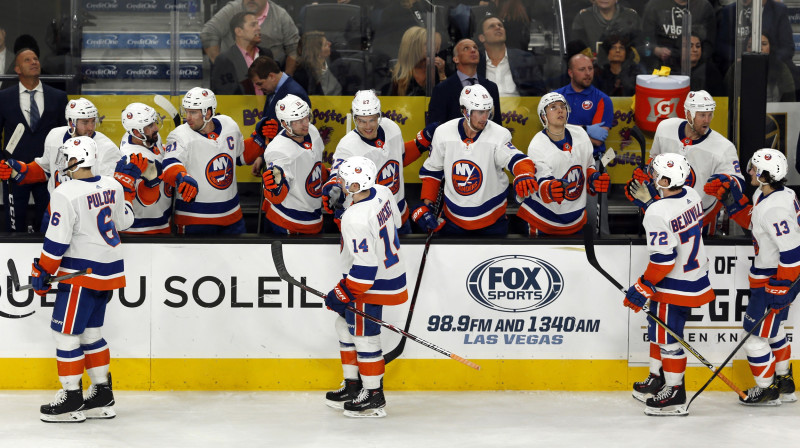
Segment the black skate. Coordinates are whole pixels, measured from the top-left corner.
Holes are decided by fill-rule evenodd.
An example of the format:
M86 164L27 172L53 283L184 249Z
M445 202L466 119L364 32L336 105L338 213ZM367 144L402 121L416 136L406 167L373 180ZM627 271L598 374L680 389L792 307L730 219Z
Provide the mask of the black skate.
M661 390L665 383L664 378L663 369L660 369L660 376L650 372L648 377L643 381L635 382L633 385L633 397L641 402L645 403L647 399L657 394Z
M757 385L747 390L747 399L742 399L740 396L740 404L750 406L776 406L781 405L780 395L780 391L778 387L777 377L770 386L766 388L762 388Z
M40 406L40 419L45 422L58 423L76 423L83 422L87 419L82 411L83 405L83 397L81 388L74 390L66 390L62 389L57 392L54 401L48 404Z
M664 385L660 391L654 396L646 400L645 414L653 416L683 416L688 415L688 411L685 406L686 402L686 394L684 384L673 386Z
M110 419L116 416L113 406L115 402L112 389L111 374L108 373L108 383L98 384L92 384L89 389L87 395L84 400L84 406L83 410L87 419Z
M344 415L350 417L386 417L385 407L386 403L382 388L377 389L361 389L357 397L351 401L345 402L344 407Z
M332 408L339 409L344 409L344 404L356 398L362 387L361 379L345 379L342 383L341 388L335 391L326 392L326 405Z
M790 366L789 372L784 375L776 375L776 382L778 383L778 387L780 395L780 401L783 403L792 403L797 401L797 398L795 394L795 388L792 371L794 367Z

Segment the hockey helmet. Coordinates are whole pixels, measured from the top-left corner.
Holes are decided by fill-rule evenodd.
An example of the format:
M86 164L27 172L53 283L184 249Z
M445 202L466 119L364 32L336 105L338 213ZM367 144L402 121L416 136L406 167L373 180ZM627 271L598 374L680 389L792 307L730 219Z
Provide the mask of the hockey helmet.
M464 86L460 94L459 101L460 106L465 110L465 117L469 118L472 111L492 111L494 106L493 99L486 88L478 84L474 84L476 85Z
M714 112L716 105L716 103L712 96L705 90L700 90L696 91L691 91L688 93L684 103L685 115L693 120L696 112Z
M338 170L338 176L344 181L344 190L348 193L355 193L350 191L350 187L354 184L359 184L359 189L355 192L360 192L370 189L375 183L377 171L376 165L368 158L360 156L351 156L344 161L340 166Z
M651 162L649 168L649 173L654 180L654 183L657 188L664 188L664 189L683 186L691 171L688 161L684 156L676 153L663 153L655 156ZM668 186L664 187L658 184L662 178L668 178L670 182Z
M758 181L762 185L780 181L786 178L788 171L788 164L785 155L776 149L768 148L756 150L748 163L747 170L748 174L752 168L755 168ZM768 180L764 183L759 178L764 177Z
M546 119L546 108L551 104L559 101L564 103L567 109L567 120L569 119L569 115L571 111L569 104L563 95L557 92L550 92L541 97L537 109L537 113L543 126L545 127L547 126Z
M161 126L161 118L155 109L142 103L131 103L122 111L121 118L121 122L127 133L133 137L143 140L147 144L144 128L154 123L160 128ZM138 137L133 134L133 130L137 130L142 136ZM152 148L152 143L147 146Z
M92 102L84 98L74 99L69 101L65 109L65 117L70 129L70 136L75 134L76 120L81 119L89 119L98 117L98 110Z
M276 117L277 117L283 127L290 131L291 131L290 126L292 122L302 119L310 115L310 109L307 103L296 95L288 94L277 102L275 108Z
M212 117L216 114L217 101L215 95L211 90L200 87L195 87L186 92L182 102L181 107L184 113L183 114L185 117L185 111L192 109L199 109L203 112L204 121L207 122L205 118L206 111L210 109Z
M69 173L73 172L79 168L90 168L95 165L97 158L97 148L96 143L93 138L83 136L67 139L59 148L59 156L57 164L57 168L63 173ZM76 158L77 162L71 166L69 161Z
M351 105L351 111L354 128L360 134L358 128L357 117L362 116L369 116L378 115L378 124L379 126L382 118L381 108L381 104L379 99L373 90L361 90L356 92Z

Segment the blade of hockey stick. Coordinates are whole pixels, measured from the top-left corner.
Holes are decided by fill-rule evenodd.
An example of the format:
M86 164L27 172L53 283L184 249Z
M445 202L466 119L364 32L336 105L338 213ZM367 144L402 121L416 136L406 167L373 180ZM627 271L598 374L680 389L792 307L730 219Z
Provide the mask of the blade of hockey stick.
M641 155L641 162L640 167L644 169L645 164L647 163L646 154L646 140L644 134L638 126L631 128L630 136L637 142L640 147Z
M612 276L601 267L596 257L594 247L593 232L593 226L587 222L584 227L584 242L587 259L592 267L609 280L623 295L627 294L627 290ZM664 321L650 311L646 304L642 309L647 315L652 320L661 327L675 339L704 365L712 371L718 370L679 335L672 330ZM717 373L720 379L742 398L746 398L746 395L729 379L720 373Z
M480 366L473 362L452 353L412 334L399 329L393 325L372 316L349 305L348 304L347 309L354 313L371 321L389 330L400 334L426 347L476 370L480 370ZM281 279L297 287L324 299L328 295L302 283L291 276L287 271L284 260L281 241L272 241L271 248L274 263L278 274Z
M19 277L13 259L8 259L7 265L14 289L18 292L33 289L33 285L29 284L20 286ZM57 282L92 273L92 268L87 268L87 269L64 275L63 276L51 277L47 284L57 283Z
M14 131L9 139L5 149L9 154L13 156L14 151L24 133L25 128L23 123L19 123L16 127Z
M178 112L176 108L168 99L161 95L154 95L154 102L160 107L166 111L171 117L174 123L175 127L181 126L181 119Z

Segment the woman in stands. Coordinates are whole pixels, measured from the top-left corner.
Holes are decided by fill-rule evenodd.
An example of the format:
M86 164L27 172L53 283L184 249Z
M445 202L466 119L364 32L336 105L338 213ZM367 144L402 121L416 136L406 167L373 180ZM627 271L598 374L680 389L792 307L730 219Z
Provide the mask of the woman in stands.
M384 94L394 96L425 96L427 73L427 32L425 28L415 26L409 28L403 35L399 48L398 59L392 70L392 83L384 88ZM447 76L445 72L445 61L438 56L434 58L437 75L436 83L444 80ZM441 43L441 37L437 32L435 46L437 53Z
M311 31L303 34L297 48L298 56L298 67L293 77L306 91L310 95L330 95L337 96L342 95L342 87L339 81L329 69L328 63L331 53L331 42L327 40L323 32L317 31Z

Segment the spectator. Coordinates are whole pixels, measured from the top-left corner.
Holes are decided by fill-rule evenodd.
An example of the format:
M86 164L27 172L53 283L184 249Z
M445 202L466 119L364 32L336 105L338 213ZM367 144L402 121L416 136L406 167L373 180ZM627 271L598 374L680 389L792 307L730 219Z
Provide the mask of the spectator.
M491 120L497 124L502 124L498 89L496 84L477 73L477 68L480 58L477 45L470 39L463 39L456 44L454 51L453 60L457 66L457 71L435 87L432 93L426 120L428 124L435 122L443 123L452 119L462 117L461 108L459 104L459 98L463 87L475 84L479 84L486 88L493 100L493 116Z
M305 90L310 95L329 95L338 96L342 95L342 87L340 83L329 69L328 61L331 54L331 42L326 39L324 33L317 31L310 31L303 34L298 47L298 67L293 77Z
M245 10L256 15L260 27L263 46L272 52L274 60L279 63L287 73L294 73L297 56L296 52L299 36L297 28L290 16L282 7L270 0L232 0L215 14L204 26L201 33L204 51L209 57L210 61L214 63L222 48L228 48L235 42L229 25L234 15Z
M594 75L594 69L591 59L581 52L570 58L568 64L568 75L570 79L570 83L556 91L566 98L571 110L568 119L568 123L584 127L591 140L594 147L594 154L597 158L605 152L605 141L608 136L608 132L613 122L613 106L609 97L593 85Z
M400 53L398 43L404 34L410 27L415 26L426 28L426 22L428 7L425 1L413 0L396 0L388 5L379 15L374 28L376 30L372 45L372 51L389 59L396 59ZM446 36L447 31L445 27L446 17L439 17L436 26L436 31Z
M6 32L4 28L0 25L0 73L5 74L13 73L14 64L14 54L10 48L6 44Z
M421 27L415 26L408 29L404 34L400 44L397 62L392 69L392 82L383 89L386 95L397 96L426 96L427 66L428 57L427 50L427 30ZM447 78L445 71L445 61L437 55L434 60L437 74L436 83L443 81ZM441 38L437 32L435 45L437 50L441 44Z
M599 70L594 84L603 92L609 96L631 96L635 94L636 76L644 73L644 69L637 61L637 55L630 42L626 36L610 35L602 42L603 53L607 55L607 63Z
M643 45L650 44L653 48L653 55L642 62L649 69L662 65L671 67L673 70L680 69L683 22L683 16L687 10L691 12L692 31L696 31L701 38L704 54L708 55L712 54L716 35L716 22L713 8L707 0L692 0L690 4L687 0L652 0L647 4L642 20L642 31Z
M545 93L545 87L541 67L537 62L533 54L516 48L506 48L506 32L503 22L497 17L490 16L481 21L480 28L479 40L483 45L485 51L480 53L480 60L477 71L479 75L497 84L500 96L540 96Z
M767 102L794 102L796 97L795 92L795 85L790 69L771 52L770 41L766 35L762 33L761 40L761 52L768 55L767 78L767 89L766 94ZM730 93L733 89L733 65L728 70L725 76L725 83ZM748 41L748 50L750 50L750 46Z
M527 51L529 46L531 33L530 29L532 20L531 7L526 0L496 0L495 14L502 22L506 31L507 40L506 44L511 48Z
M702 54L702 44L699 36L694 32L692 32L691 39L691 47L690 60L692 69L691 72L691 91L705 90L713 96L720 96L725 95L722 81L723 81L722 75L714 64L704 58Z
M19 122L25 124L25 131L13 155L15 160L25 163L33 162L35 158L43 156L44 142L51 129L66 125L64 113L68 102L66 93L42 84L39 79L40 73L40 65L36 53L30 49L21 49L16 55L14 69L18 76L18 85L0 91L0 127L3 131L5 148ZM49 202L47 183L43 182L29 185L14 185L13 190L9 189L9 182L3 181L5 220L4 231L26 232L29 224L37 233L40 229L43 216ZM35 212L33 217L28 217L27 206L30 196L34 196ZM10 204L18 204L13 211L13 221Z
M211 79L211 89L221 95L261 94L260 90L257 90L247 76L247 71L252 62L261 55L272 57L272 52L258 46L261 41L261 33L256 16L248 12L241 12L234 15L231 21L230 26L232 33L235 37L235 44L218 56L212 68Z
M572 22L572 29L571 40L580 40L588 44L597 57L601 65L607 63L607 50L601 45L605 38L613 34L626 37L634 46L638 45L641 25L641 20L635 10L619 5L617 0L596 0L592 6L581 10Z

